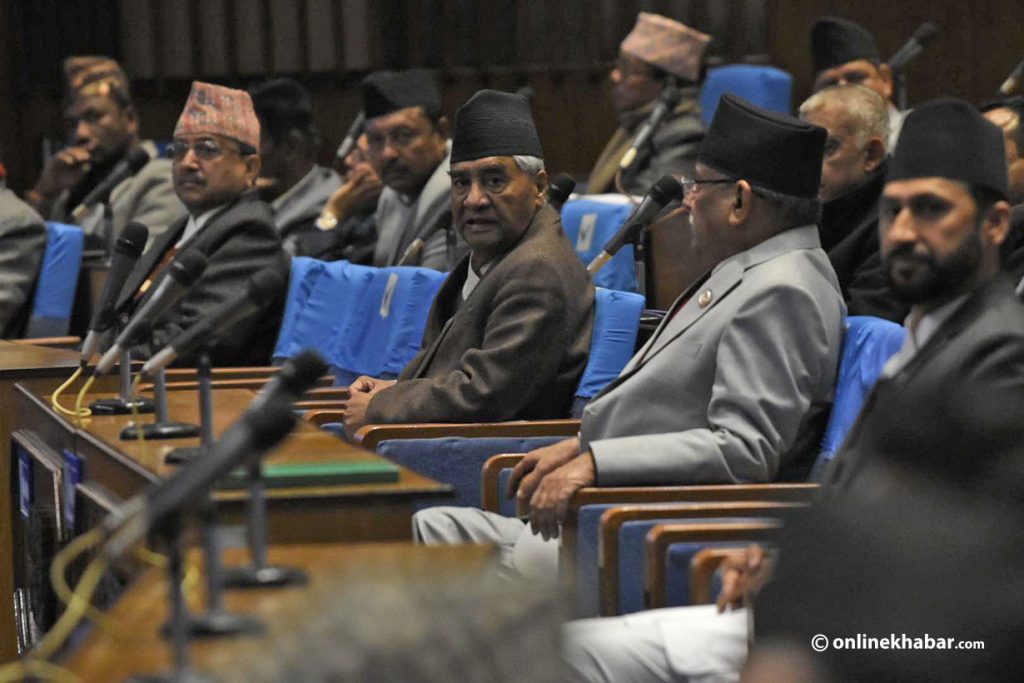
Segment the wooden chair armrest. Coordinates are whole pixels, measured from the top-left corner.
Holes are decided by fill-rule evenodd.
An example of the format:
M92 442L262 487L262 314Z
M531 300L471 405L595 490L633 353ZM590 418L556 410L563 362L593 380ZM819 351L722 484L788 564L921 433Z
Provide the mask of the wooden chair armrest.
M481 506L483 510L495 513L499 513L501 497L504 493L498 489L500 471L510 467L514 467L522 459L524 454L501 454L490 457L483 465L481 475Z
M258 392L274 375L246 377L223 376L214 370L211 381L212 389L247 389ZM167 386L168 391L194 391L198 389L198 379L190 379L171 381L168 377ZM327 389L335 389L331 385L333 378L328 375L318 380L317 385L312 391L320 388ZM140 388L152 391L152 383L143 384Z
M732 548L710 547L701 550L696 553L691 561L690 574L690 603L694 605L711 604L713 600L711 587L713 578L724 560L738 550Z
M268 379L281 370L276 366L244 366L242 367L216 367L212 369L212 375L214 379ZM196 382L196 368L167 368L166 373L167 382L187 381Z
M817 493L819 485L804 483L781 483L777 484L738 484L634 487L587 487L576 492L570 501L561 531L562 541L560 564L572 573L575 557L577 517L581 506L594 504L637 504L641 503L759 501L790 502L812 502Z
M314 408L316 409L307 410L303 415L303 419L318 426L321 426L328 423L338 423L343 422L344 412L337 409Z
M80 337L74 336L64 336L60 337L28 338L10 340L18 344L71 349L77 347L82 341Z
M808 503L761 501L739 501L735 502L657 503L642 505L626 505L606 510L600 520L599 563L600 615L611 616L618 614L619 602L619 544L621 527L628 522L657 519L677 519L681 521L709 518L771 517L785 510L810 507Z
M393 439L434 438L454 436L471 438L488 437L509 437L518 438L538 436L575 436L579 430L579 420L573 419L502 422L496 423L426 423L366 425L357 431L353 441L373 451L381 441Z
M721 542L742 544L771 541L782 524L776 521L762 522L721 523L696 523L658 524L648 532L645 541L646 569L645 584L645 601L649 609L665 606L665 563L669 546L675 543L710 543Z

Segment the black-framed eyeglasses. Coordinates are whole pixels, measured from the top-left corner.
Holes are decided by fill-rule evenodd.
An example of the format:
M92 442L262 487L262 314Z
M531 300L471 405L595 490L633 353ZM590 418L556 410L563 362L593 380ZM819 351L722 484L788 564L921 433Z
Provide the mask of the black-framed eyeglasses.
M188 141L181 139L175 139L167 146L167 153L168 157L175 161L179 161L184 158L190 149L192 149L196 157L201 160L208 161L218 158L223 154L226 148L215 140L210 138L202 138L190 144ZM242 154L242 148L237 148L235 153Z
M682 185L683 197L689 196L695 190L698 185L723 184L729 184L737 182L739 179L734 178L712 179L698 179L680 178L680 184Z

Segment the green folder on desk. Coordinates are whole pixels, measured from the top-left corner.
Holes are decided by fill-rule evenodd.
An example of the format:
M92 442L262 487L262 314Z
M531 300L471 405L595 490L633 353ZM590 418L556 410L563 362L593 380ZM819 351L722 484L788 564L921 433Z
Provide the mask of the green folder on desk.
M337 461L294 463L275 463L265 464L263 468L266 485L270 488L275 488L377 483L393 483L399 480L399 466L383 460L370 460L368 461ZM246 470L236 470L220 484L222 488L245 488L249 482Z

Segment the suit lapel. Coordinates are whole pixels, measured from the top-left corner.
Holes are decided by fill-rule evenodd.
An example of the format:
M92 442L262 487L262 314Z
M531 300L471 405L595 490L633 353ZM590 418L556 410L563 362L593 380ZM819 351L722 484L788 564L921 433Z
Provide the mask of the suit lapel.
M465 280L465 269L461 266L465 265L468 269L468 255L459 266L449 274L438 293L433 309L438 317L447 314L447 318L441 327L434 339L424 352L412 378L419 378L423 376L428 368L440 345L449 331L458 312L457 299L461 294L461 290ZM437 318L428 321L428 329L438 324Z

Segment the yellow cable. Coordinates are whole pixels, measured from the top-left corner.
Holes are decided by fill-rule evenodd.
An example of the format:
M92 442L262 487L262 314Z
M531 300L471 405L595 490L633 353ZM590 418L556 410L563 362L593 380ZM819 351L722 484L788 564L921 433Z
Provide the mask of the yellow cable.
M79 392L76 399L74 416L81 419L91 416L92 413L90 409L86 408L82 408L84 397L95 381L95 375L91 375L85 382Z
M23 681L30 676L34 680L52 681L56 683L80 683L81 679L72 672L58 665L43 661L31 659L33 660L16 661L0 668L0 683L12 683L16 681Z
M66 381L55 390L51 396L51 405L55 411L61 414L72 417L78 417L77 412L63 407L59 402L60 395L70 387L83 373L83 369L80 365L75 371Z
M92 535L95 529L75 539L53 559L50 569L50 576L51 584L58 599L65 605L70 605L74 598L74 592L69 585L66 578L67 568L71 561L102 540L102 534ZM124 633L115 621L91 604L86 604L85 616L104 630L117 633Z

